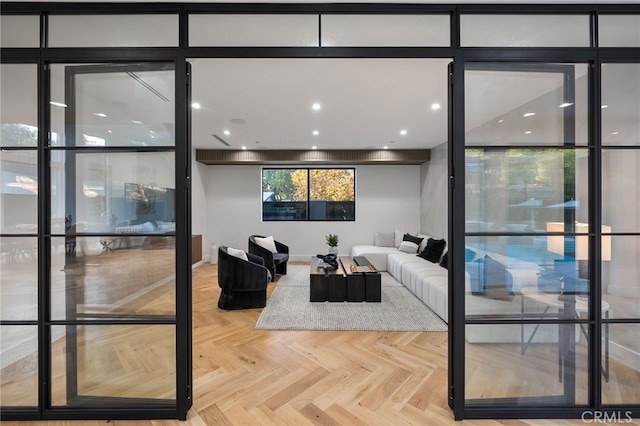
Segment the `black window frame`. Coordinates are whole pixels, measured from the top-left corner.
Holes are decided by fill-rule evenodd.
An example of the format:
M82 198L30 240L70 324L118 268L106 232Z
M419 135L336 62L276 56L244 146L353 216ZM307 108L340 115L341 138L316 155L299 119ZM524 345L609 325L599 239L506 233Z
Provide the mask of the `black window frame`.
M261 218L263 222L355 222L356 218L356 167L263 167L261 170ZM327 218L325 213L325 218L311 218L311 201L310 197L311 175L311 170L353 170L353 190L354 198L352 202L346 202L352 204L352 214L347 219ZM264 174L268 170L306 170L307 174L307 195L305 201L305 213L304 218L297 217L289 218L285 215L281 218L265 218L265 204L263 188ZM303 203L302 200L296 203Z

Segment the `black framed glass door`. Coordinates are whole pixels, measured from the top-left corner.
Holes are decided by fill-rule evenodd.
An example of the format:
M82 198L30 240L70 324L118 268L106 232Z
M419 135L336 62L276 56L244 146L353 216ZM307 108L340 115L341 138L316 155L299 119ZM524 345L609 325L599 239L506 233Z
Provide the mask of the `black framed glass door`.
M592 287L595 282L591 265L595 252L592 242L596 235L590 202L592 175L588 110L589 67L585 64L521 63L469 63L464 68L465 102L464 196L465 200L464 230L465 292L464 296L465 408L538 407L542 404L563 409L589 405L589 388L593 380L590 362L593 353L594 317L592 310Z
M153 407L175 409L177 402L176 241L175 65L171 63L50 65L51 129L48 152L50 166L49 185L50 232L46 239L50 249L47 316L45 324L50 364L47 397L50 408Z

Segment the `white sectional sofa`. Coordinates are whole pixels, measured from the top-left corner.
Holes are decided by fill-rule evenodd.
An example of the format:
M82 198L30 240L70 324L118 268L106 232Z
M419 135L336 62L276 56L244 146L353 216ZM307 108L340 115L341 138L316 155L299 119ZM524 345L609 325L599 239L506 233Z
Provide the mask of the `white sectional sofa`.
M438 263L433 263L414 254L402 252L396 247L384 247L373 245L356 245L351 248L351 256L364 256L380 271L386 271L399 281L443 319L448 322L449 279L447 270ZM465 277L466 310L468 314L521 313L520 299L515 297L503 299L490 297L478 289L478 276L483 276L482 263L470 262L466 264ZM504 268L504 279L508 285L510 294L517 294L523 287L537 287L539 271L538 265L529 262L525 262L492 253L492 258ZM470 330L478 330L466 336L474 340L495 342L520 340L520 327L507 327L510 331L499 330L503 327L495 327L473 326ZM482 260L486 254L478 252L476 260ZM417 234L425 239L425 243L429 236Z
M435 312L444 320L448 322L448 270L437 263L433 263L414 254L401 251L395 246L361 245L356 245L351 248L351 257L363 256L380 271L386 271L399 281ZM403 233L396 230L393 244L399 246ZM417 234L424 239L418 251L423 250L429 237L428 235Z
M383 247L372 245L356 245L351 248L351 256L364 256L380 271L386 271L406 287L445 321L448 321L448 270L438 263L433 263L414 254L402 252L395 247ZM537 264L522 261L493 253L490 254L497 264L501 265L504 272L503 279L510 286L509 295L502 299L482 294L477 287L478 275L482 275L485 271L477 272L472 276L468 271L480 270L483 266L482 261L486 253L478 253L476 260L480 258L481 262L470 262L465 265L465 283L466 313L480 315L501 313L520 314L523 307L521 297L514 296L524 287L538 287L539 268ZM523 330L517 325L494 326L474 325L467 328L466 339L470 342L496 343L501 342L522 342ZM543 326L538 329L533 342L547 342L557 340L557 327ZM545 308L532 302L527 302L527 310L542 312ZM534 325L524 328L524 335L529 337Z

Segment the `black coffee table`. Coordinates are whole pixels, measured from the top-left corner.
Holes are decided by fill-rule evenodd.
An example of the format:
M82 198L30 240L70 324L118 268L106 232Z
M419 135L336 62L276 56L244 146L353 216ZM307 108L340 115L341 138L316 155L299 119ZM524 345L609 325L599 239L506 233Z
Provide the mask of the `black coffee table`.
M359 272L351 267L356 266L366 266L371 264L363 257L357 259L357 263L349 257L340 257L337 270L330 270L318 267L320 259L312 256L310 266L310 302L366 302L381 302L381 276L379 272Z

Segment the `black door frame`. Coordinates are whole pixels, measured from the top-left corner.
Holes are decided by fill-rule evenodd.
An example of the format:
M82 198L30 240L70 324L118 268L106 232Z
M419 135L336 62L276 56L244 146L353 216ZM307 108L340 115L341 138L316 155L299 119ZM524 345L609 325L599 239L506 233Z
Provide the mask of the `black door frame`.
M48 63L99 63L137 61L171 61L176 63L176 138L184 137L184 142L176 145L176 198L184 202L185 209L176 211L177 229L176 256L190 256L191 213L190 192L191 156L189 133L190 117L189 68L185 58L453 58L450 86L453 95L450 103L449 174L449 205L450 209L449 236L452 265L464 263L464 211L464 195L462 190L464 163L464 146L456 142L464 140L464 85L462 65L465 61L588 62L595 64L591 89L595 101L591 102L592 132L599 132L599 111L593 106L600 98L599 65L605 56L610 61L640 61L640 48L598 48L598 15L603 14L640 14L640 5L575 5L571 4L509 5L483 5L357 4L185 4L33 3L3 2L2 14L37 14L40 18L40 48L3 48L0 57L1 63L38 63L38 124L41 129L48 129ZM386 14L442 13L450 15L451 47L401 48L380 47L362 48L280 48L188 47L188 16L199 13ZM179 48L48 48L46 33L48 15L55 14L99 14L174 13L179 15ZM588 14L591 18L591 48L460 48L460 14ZM190 266L185 262L177 262L177 286L185 285L189 292L177 292L178 352L178 409L174 412L160 413L156 410L116 413L112 412L55 410L46 416L51 419L130 418L153 418L168 417L185 418L191 403L191 273ZM456 288L463 276L454 272L452 267L450 271L450 305L449 402L456 418L561 417L579 417L581 410L511 409L474 410L464 408L463 382L454 373L464 362L464 353L459 350L464 343L464 302ZM1 419L43 419L42 413L22 408L2 410ZM47 136L45 131L39 133L38 155L40 176L44 177L48 171L46 152ZM39 289L43 290L48 278L48 251L43 251L39 261ZM39 217L38 247L44 247L50 233L48 217ZM40 180L39 207L50 212L45 178ZM39 324L43 324L46 306L42 300ZM640 415L640 405L627 407L636 416ZM46 333L40 333L41 347L46 341ZM40 364L40 382L44 381L43 368ZM598 223L599 213L596 207L594 220ZM12 321L2 321L0 325L12 325ZM595 147L599 147L599 137L595 137ZM596 368L595 361L590 363L590 369ZM45 401L41 391L40 406ZM597 318L594 328L601 322ZM597 161L593 166L599 170Z

